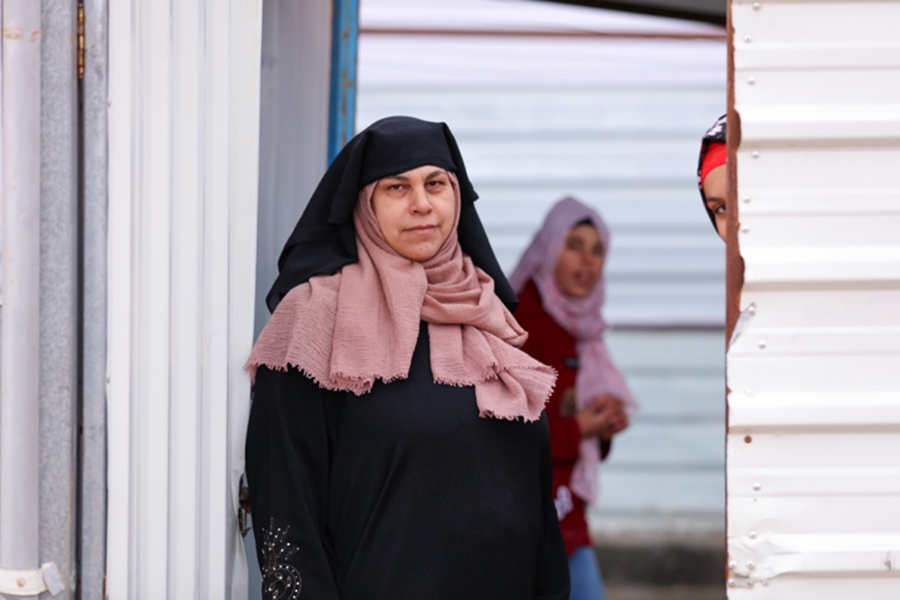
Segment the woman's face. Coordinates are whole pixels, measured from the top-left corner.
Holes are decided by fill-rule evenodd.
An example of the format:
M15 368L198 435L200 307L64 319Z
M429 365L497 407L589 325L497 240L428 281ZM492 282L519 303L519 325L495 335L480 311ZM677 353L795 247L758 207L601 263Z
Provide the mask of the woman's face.
M555 275L558 287L567 295L576 298L582 298L588 296L599 281L605 259L605 250L601 236L598 230L592 224L582 224L574 227L569 233L565 241L557 262Z
M726 216L727 212L726 200L728 183L727 170L726 165L720 165L709 172L703 181L703 190L707 209L713 213L715 220L716 229L721 238L725 240L727 228L727 221Z
M377 182L372 198L372 207L381 232L391 248L404 257L417 262L427 261L435 255L449 236L454 226L456 213L456 199L449 175L443 168L428 165L383 178Z

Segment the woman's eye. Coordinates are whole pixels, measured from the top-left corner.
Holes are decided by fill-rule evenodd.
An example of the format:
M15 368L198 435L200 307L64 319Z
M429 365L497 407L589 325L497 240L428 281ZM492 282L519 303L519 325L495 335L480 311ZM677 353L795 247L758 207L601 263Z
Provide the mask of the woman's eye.
M397 191L402 189L403 185L398 183L397 184L393 184L389 185L387 189L391 191Z
M592 250L593 254L596 256L603 256L604 252L604 249L602 245L596 245Z
M726 206L725 204L721 204L714 207L713 212L715 214L725 214L726 210Z
M447 183L442 180L432 180L427 183L427 187L438 188L443 186Z

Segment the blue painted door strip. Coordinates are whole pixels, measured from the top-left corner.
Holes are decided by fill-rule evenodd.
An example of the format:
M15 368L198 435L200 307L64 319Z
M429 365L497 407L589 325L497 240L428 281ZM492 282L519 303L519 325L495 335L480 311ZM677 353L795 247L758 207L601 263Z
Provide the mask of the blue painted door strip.
M339 151L354 134L354 129L356 106L356 81L359 22L359 0L334 0L334 7L329 115L328 163L330 164Z

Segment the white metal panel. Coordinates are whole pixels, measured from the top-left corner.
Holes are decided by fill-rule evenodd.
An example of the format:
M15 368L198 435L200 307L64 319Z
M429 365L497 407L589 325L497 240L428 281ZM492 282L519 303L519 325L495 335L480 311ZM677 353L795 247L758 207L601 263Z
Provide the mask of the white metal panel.
M641 400L641 409L627 430L616 436L610 456L601 467L601 499L589 512L591 528L597 541L609 539L611 535L640 533L676 537L682 541L706 534L721 536L724 531L725 488L724 443L725 406L722 398L724 361L724 333L720 330L692 331L675 330L657 331L649 330L639 331L615 329L607 333L607 341L614 359L629 381L633 392Z
M425 26L440 26L446 28L469 28L477 30L500 30L517 29L569 31L586 31L649 32L663 34L705 34L722 32L719 26L678 19L651 17L619 11L581 6L562 6L538 0L459 0L451 4L440 0L421 0L413 5L407 0L377 0L361 3L361 18L363 27L410 28Z
M895 599L900 596L900 399L900 247L900 87L900 1L733 1L735 108L740 117L741 141L737 156L740 251L746 266L740 300L746 322L729 350L728 517L731 598Z
M109 501L107 587L109 598L246 598L246 568L236 520L238 481L243 468L243 443L250 383L241 369L252 342L254 302L261 2L216 2L145 3L134 1L110 5L109 321L108 360Z
M3 360L1 365L0 436L0 570L30 570L40 567L40 391L41 327L38 297L41 291L40 233L41 229L41 77L41 8L38 4L8 0L2 11L3 28L2 57L4 62L2 88L2 208L2 269L3 273L2 306L3 328L0 338Z

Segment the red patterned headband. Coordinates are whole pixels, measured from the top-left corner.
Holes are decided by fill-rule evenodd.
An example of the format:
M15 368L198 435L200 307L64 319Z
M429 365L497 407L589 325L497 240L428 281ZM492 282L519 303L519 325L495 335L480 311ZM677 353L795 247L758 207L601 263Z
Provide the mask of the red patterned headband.
M726 164L727 152L727 147L725 143L720 143L716 142L709 145L708 149L701 166L701 186L710 171L722 165Z

